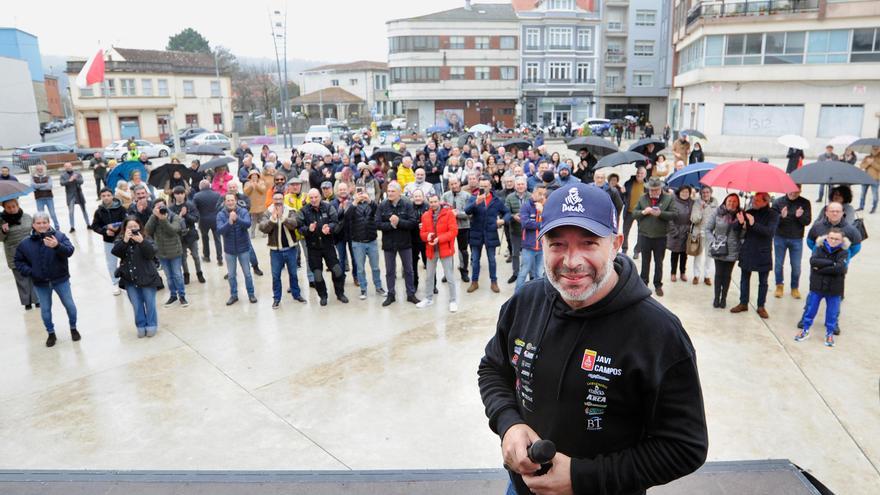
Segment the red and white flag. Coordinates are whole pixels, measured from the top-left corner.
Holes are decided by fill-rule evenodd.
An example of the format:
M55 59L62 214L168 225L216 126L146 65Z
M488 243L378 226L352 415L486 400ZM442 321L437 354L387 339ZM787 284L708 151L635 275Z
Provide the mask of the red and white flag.
M100 48L95 55L89 59L87 61L78 75L76 79L77 86L81 88L87 88L93 84L104 81L105 75L104 51Z

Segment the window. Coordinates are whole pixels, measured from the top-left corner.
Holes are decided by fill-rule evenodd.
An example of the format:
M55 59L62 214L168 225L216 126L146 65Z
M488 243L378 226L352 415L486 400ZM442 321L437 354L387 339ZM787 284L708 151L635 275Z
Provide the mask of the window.
M577 66L577 79L576 79L578 83L588 83L592 82L591 79L590 63L578 63Z
M475 49L489 49L490 45L489 41L489 37L485 36L477 36L479 37L475 37Z
M439 48L439 36L401 36L389 38L389 53L407 52L422 51L437 51Z
M683 73L696 68L702 67L703 59L703 40L701 39L689 45L684 49L680 51L678 60L679 66L679 73Z
M525 77L526 81L531 82L537 82L540 78L540 64L537 62L527 62L525 68Z
M500 78L503 80L512 80L516 79L516 67L500 67Z
M165 79L158 79L157 83L158 91L158 95L161 96L169 96L168 83L169 82Z
M653 87L653 73L646 71L633 71L633 87Z
M507 50L516 49L516 38L513 36L501 36L499 41L500 45L500 49Z
M86 88L79 88L79 91L80 97L92 97L94 96L94 92L91 86L90 86Z
M705 66L718 66L722 65L724 44L724 35L714 35L712 36L708 36L706 40L705 55Z
M570 74L570 63L566 62L549 62L548 66L549 78L552 81L568 81L571 79Z
M526 49L534 50L535 49L540 49L541 43L540 29L536 28L526 28Z
M724 61L724 65L756 65L761 63L762 42L763 34L758 33L756 34L740 34L727 36L727 43Z
M549 10L574 10L574 0L549 0L547 8Z
M849 34L848 30L835 30L831 31L810 31L807 47L806 63L843 63L847 62L847 49Z
M102 92L102 96L116 96L116 88L114 79L106 79L105 84L101 86Z
M222 115L221 113L214 113L213 115L214 131L217 132L222 132L223 130Z
M868 28L866 29L853 29L852 46L851 62L873 62L880 61L880 29L874 28Z
M777 33L766 33L764 64L798 64L803 63L805 39L805 32L777 32Z
M449 79L454 80L465 80L465 67L450 67Z
M648 57L654 55L654 41L646 40L636 40L634 43L634 56L639 56Z
M440 80L440 67L396 67L391 69L391 77L392 83L406 83L429 82L435 82Z
M787 134L802 134L804 105L766 105L760 104L748 105L728 104L724 106L722 129L722 135L778 137Z
M621 78L619 73L606 73L606 80L605 82L606 90L615 91L623 89L620 84Z
M379 74L375 74L374 77L374 89L379 90L383 90L387 88L387 76Z
M331 82L331 86L338 87L339 85L339 80L337 79L333 79L329 82Z
M120 79L121 95L124 96L135 96L136 92L135 79Z
M855 135L861 135L864 110L864 105L821 105L817 137L831 137L844 134Z
M635 26L655 26L656 22L656 10L636 10Z
M194 81L190 80L182 80L184 97L195 97L194 85Z
M582 50L592 50L592 31L588 29L579 29L577 32L577 49Z
M609 20L607 24L607 31L610 32L622 32L623 30L623 22L618 20L614 20L614 21Z
M465 40L463 36L449 36L449 49L465 49Z
M221 97L221 86L220 81L216 81L212 80L210 83L211 97Z
M142 89L142 96L153 96L153 90L152 79L142 79L141 83Z
M198 127L198 115L196 114L186 114L185 117L185 121L187 126L190 127Z
M358 79L356 78L351 78L349 81L349 85L352 86L357 86L358 84Z
M549 44L549 49L572 49L572 28L550 28L548 32Z
M486 80L490 79L490 71L489 67L475 67L475 79L480 80Z

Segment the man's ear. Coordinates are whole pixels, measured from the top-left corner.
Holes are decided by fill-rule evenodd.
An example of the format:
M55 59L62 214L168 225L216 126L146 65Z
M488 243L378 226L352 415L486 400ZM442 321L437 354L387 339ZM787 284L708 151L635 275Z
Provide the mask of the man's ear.
M614 254L615 253L619 252L622 246L623 242L623 234L619 233L615 234L612 234L613 250Z

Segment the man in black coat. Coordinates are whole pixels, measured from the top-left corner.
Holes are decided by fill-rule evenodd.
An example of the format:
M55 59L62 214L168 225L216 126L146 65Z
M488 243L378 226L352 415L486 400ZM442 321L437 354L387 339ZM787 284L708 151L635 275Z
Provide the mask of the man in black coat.
M118 258L112 254L112 248L126 216L126 212L121 203L118 199L113 198L113 193L109 188L103 187L99 193L100 201L98 207L94 213L90 229L97 234L102 236L106 264L113 286L113 295L120 295L119 279L116 275L116 269L118 265Z
M760 192L753 197L753 207L744 213L738 213L737 218L745 232L744 241L741 248L739 263L741 271L740 292L740 303L731 309L731 313L740 313L748 310L748 306L750 290L750 278L753 271L758 272L759 283L758 288L757 312L760 317L765 319L769 318L765 305L768 288L768 277L773 265L772 254L772 242L779 223L779 214L769 206L770 199L768 193Z
M221 236L218 234L216 225L217 207L217 203L222 201L220 194L212 190L210 183L206 180L202 180L199 184L199 190L194 196L192 201L199 215L198 222L198 229L201 236L202 246L202 259L206 262L210 262L210 251L209 232L213 235L215 250L217 257L218 266L223 266L223 254Z
M334 233L338 223L337 211L327 202L321 200L320 192L313 188L308 193L309 204L298 211L298 219L299 231L306 239L308 263L309 270L313 272L315 288L320 298L320 306L326 306L328 297L327 288L323 276L323 262L331 272L334 290L338 300L343 303L348 303L348 299L344 293L344 273L338 259L335 244Z
M386 272L387 296L382 306L388 306L396 301L395 285L396 281L396 264L395 257L399 256L402 264L407 295L407 301L417 305L420 301L416 298L413 274L412 249L412 235L411 231L418 228L418 220L415 215L412 203L407 199L402 197L402 192L399 183L393 182L387 186L387 199L380 204L376 214L376 224L383 233L382 240L382 248L384 253Z
M184 284L189 284L190 280L187 258L192 256L197 277L200 283L206 283L201 268L201 262L199 258L198 241L199 235L196 229L200 216L197 208L194 203L186 199L186 191L184 187L176 185L172 191L172 200L168 205L169 210L183 218L185 223L186 230L181 236L181 242L183 250L183 257L182 264L183 268Z

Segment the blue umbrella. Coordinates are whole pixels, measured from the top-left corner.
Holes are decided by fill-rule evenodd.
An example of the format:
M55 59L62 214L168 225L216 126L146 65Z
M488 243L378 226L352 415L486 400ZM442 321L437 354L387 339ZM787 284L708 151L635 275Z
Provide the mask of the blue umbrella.
M667 178L666 185L671 188L678 188L685 185L697 188L701 188L700 180L704 175L716 167L717 163L705 162L698 162L690 165L674 173Z
M6 180L8 181L0 181L0 202L2 202L30 194L34 189L30 186L18 181Z
M133 171L139 171L142 178L146 178L148 174L144 165L139 161L125 161L112 169L106 179L106 183L109 188L115 192L115 185L121 180L128 181Z

